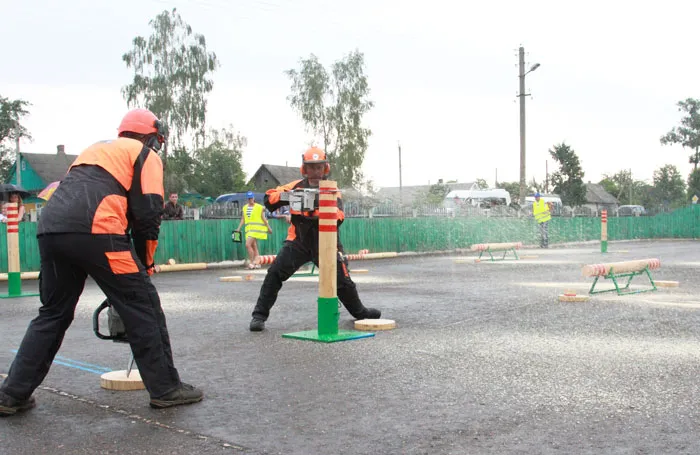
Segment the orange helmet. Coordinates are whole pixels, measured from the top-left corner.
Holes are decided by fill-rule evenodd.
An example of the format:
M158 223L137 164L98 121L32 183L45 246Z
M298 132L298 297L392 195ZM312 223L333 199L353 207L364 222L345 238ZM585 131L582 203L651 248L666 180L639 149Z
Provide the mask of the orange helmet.
M159 151L166 138L166 129L165 124L158 119L156 115L149 110L145 109L133 109L124 116L118 129L118 135L121 137L128 132L144 135L155 135L155 141L150 141L146 145Z
M319 148L314 146L309 149L303 153L302 158L302 165L300 169L302 175L306 177L306 174L304 166L307 164L324 163L325 165L324 171L324 175L328 175L330 172L330 166L326 158L326 154L323 150Z

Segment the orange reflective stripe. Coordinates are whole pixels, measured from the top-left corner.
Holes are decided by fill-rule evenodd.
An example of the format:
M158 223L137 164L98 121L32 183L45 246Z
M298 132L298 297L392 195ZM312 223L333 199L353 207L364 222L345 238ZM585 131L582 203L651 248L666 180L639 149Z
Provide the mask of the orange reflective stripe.
M96 234L125 234L128 224L126 217L127 207L127 198L119 195L109 195L102 199L95 213L93 220L91 233Z
M125 274L138 273L139 271L138 266L134 260L131 251L119 251L115 252L104 252L107 258L111 269L113 273L118 275Z
M295 240L296 236L295 228L293 224L291 224L288 229L286 240L289 241L291 241Z
M157 194L164 198L163 175L163 168L161 158L154 152L150 152L145 161L141 173L141 187L143 194Z
M154 263L154 258L155 254L158 244L158 240L147 240L146 243L146 258L147 264L144 265L149 266Z
M135 161L143 149L144 145L140 142L134 139L126 138L120 138L113 141L96 143L91 146L82 153L79 156L73 163L70 168L81 165L95 165L100 167L108 172L128 191L131 187Z

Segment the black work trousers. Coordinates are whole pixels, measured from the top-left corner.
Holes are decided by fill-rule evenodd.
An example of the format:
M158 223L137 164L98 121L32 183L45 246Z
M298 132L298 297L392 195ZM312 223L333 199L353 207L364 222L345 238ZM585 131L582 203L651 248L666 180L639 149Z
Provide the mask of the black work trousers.
M267 320L270 310L275 303L279 292L284 282L291 276L303 265L311 261L318 267L318 252L317 248L312 249L297 240L285 242L268 271L262 285L257 303L252 314L255 319ZM345 263L338 253L337 274L337 294L340 301L354 318L362 318L365 308L360 299L355 284L350 277Z
M88 274L94 279L123 321L131 348L142 379L151 397L160 397L180 386L180 379L173 362L170 342L164 313L156 290L135 252L128 236L117 235L65 234L46 234L38 237L41 262L40 281L40 296L42 305L39 310L39 314L30 324L6 378L0 390L17 399L27 399L43 381L62 343L65 333L73 321L75 308L82 293Z

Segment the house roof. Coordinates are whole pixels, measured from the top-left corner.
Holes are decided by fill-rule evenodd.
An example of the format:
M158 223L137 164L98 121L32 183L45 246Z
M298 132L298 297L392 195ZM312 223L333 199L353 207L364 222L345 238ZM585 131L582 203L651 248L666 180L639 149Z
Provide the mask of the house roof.
M300 171L298 167L292 167L266 164L262 164L250 180L251 182L254 181L257 176L261 171L264 168L277 180L279 184L284 184L301 178Z
M429 191L432 185L416 185L418 186L387 187L382 188L377 191L377 197L381 200L391 200L397 203L402 199L404 204L411 204L416 197ZM468 190L476 188L476 182L470 182L466 183L445 183L444 185L450 188L450 190Z
M589 183L585 184L586 190L586 203L607 204L619 204L618 200L604 189L602 185L598 184Z
M70 155L60 152L56 154L21 153L23 159L28 162L36 174L47 184L56 181L62 180L70 166L79 155Z

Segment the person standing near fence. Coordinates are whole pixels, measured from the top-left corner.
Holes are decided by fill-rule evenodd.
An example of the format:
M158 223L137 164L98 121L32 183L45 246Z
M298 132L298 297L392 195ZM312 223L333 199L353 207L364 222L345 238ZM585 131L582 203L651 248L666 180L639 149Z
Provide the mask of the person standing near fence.
M541 198L541 195L538 191L535 195L535 201L533 204L533 216L538 224L540 232L540 248L548 248L548 223L551 219L550 205Z
M237 229L239 232L245 223L246 239L246 246L249 262L248 269L260 268L260 255L257 240L266 240L268 233L273 233L269 224L262 205L255 202L253 191L248 191L246 195L248 199L248 203L243 207L241 221Z
M171 192L169 196L169 201L165 204L162 217L163 220L184 220L184 209L182 205L178 204L178 194L175 192Z

